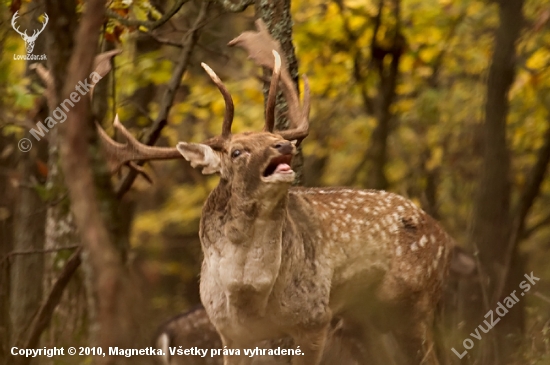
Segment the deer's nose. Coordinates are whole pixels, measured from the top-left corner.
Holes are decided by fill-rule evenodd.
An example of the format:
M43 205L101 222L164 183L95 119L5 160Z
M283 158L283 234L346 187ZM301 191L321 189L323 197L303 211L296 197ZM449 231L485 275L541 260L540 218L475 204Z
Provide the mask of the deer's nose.
M293 147L291 143L287 141L283 142L280 142L276 143L273 147L278 150L281 154L285 155L288 154L292 154L293 150Z

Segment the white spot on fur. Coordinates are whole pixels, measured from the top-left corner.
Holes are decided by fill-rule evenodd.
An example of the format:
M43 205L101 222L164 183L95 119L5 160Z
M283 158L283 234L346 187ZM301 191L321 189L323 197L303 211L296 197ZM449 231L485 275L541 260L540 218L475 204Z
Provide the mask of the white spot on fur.
M418 247L415 241L411 246L411 251L417 251L418 249Z
M420 240L419 243L420 246L422 247L426 246L425 245L428 241L427 237L424 235L423 235Z
M443 246L439 246L438 251L436 257L436 262L440 260L441 258L441 257L443 250Z
M396 250L396 256L399 257L402 255L402 249L399 245Z

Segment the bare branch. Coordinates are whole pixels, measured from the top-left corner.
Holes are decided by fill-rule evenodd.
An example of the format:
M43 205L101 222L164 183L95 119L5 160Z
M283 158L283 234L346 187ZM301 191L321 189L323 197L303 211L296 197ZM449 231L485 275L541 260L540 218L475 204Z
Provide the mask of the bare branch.
M254 4L254 0L240 0L240 2L234 3L230 0L217 0L217 1L224 9L225 10L231 12L241 12L245 10L249 6L253 4Z
M500 297L504 289L510 269L513 254L523 235L526 219L539 193L550 162L550 116L548 116L548 127L545 133L543 146L539 149L536 161L528 175L526 184L519 201L513 217L513 223L511 232L506 251L504 270L504 274L495 291L494 299Z
M24 348L34 348L38 347L38 342L42 333L49 324L51 320L54 311L58 304L67 285L81 263L80 253L82 249L78 248L69 259L53 286L45 301L41 306L31 325L26 341L22 346ZM31 359L30 357L26 357L18 356L16 359L16 365L28 365Z
M106 10L106 15L111 18L114 18L122 24L126 26L144 27L151 31L163 25L169 20L180 10L183 5L190 0L177 0L173 7L165 14L159 19L155 21L143 21L137 20L127 19L121 16L115 12L109 9Z
M75 249L80 247L80 245L68 245L70 246L59 247L48 249L33 250L23 251L14 251L10 252L5 256L3 260L8 259L13 256L25 255L34 254L55 253L60 251L65 250Z
M542 228L546 226L550 225L550 215L549 215L539 221L529 228L524 230L522 237L522 239L527 239L537 231Z
M203 1L199 13L192 28L185 38L184 45L179 57L179 61L176 66L162 99L159 112L154 124L150 128L142 142L147 145L152 145L158 140L161 131L167 123L168 115L173 103L176 91L180 85L182 76L186 71L190 61L190 57L198 40L200 29L206 24L206 20L210 3L209 1ZM117 187L116 192L117 198L122 197L131 186L138 174L136 170L130 170ZM144 162L139 160L135 165L142 166Z
M538 292L534 292L533 295L536 296L544 301L549 304L550 304L550 298L537 291Z

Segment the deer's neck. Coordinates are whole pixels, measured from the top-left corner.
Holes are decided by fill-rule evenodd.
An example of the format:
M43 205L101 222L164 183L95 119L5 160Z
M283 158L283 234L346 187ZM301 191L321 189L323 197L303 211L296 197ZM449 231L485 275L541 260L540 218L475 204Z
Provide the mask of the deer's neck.
M218 221L221 225L216 242L209 242L215 246L217 267L212 269L213 274L217 276L225 292L229 304L237 310L244 309L249 313L264 314L269 297L279 273L281 264L283 227L286 221L288 193L281 194L274 199L256 198L245 198L236 193L229 183L221 182L211 198L216 200L217 211L224 211L223 216L218 217Z

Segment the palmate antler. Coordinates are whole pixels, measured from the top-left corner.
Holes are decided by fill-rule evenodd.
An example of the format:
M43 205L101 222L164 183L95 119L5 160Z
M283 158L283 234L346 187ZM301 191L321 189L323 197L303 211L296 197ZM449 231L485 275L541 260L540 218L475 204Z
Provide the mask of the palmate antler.
M111 173L115 173L119 171L123 165L135 170L151 182L151 179L144 169L137 164L136 161L162 160L183 158L180 152L174 147L159 147L146 145L138 141L120 122L117 115L114 121L114 127L118 131L125 137L126 143L117 142L110 138L97 122L96 124L98 132L106 157ZM228 138L231 133L231 126L234 114L234 106L232 98L226 87L212 69L207 64L201 63L202 67L204 68L216 85L224 98L226 107L222 129L222 138Z
M230 46L237 45L246 49L254 62L261 66L267 67L273 70L269 93L266 104L266 118L264 131L277 133L287 140L297 140L299 144L308 134L309 122L309 84L304 76L304 102L301 106L298 94L284 62L280 56L280 45L270 36L264 23L259 19L256 23L259 32L245 32L230 42ZM137 171L150 181L149 176L135 161L176 159L183 158L179 151L175 148L147 146L135 139L115 117L114 126L126 139L126 143L120 143L112 140L98 124L98 131L112 173L119 171L122 166L127 166ZM231 137L231 128L234 115L234 105L231 95L223 83L213 70L206 63L201 64L221 93L225 102L225 111L221 136L217 137L221 142ZM277 88L280 80L282 80L282 91L287 101L292 128L284 131L274 131L275 117L275 107Z
M182 157L177 148L148 146L140 142L121 124L117 114L113 124L116 130L120 132L126 140L126 143L121 143L113 140L103 129L97 122L96 125L100 139L111 173L116 173L125 165L135 170L143 176L151 183L152 180L142 167L135 163L136 161L149 160L155 160L178 159Z
M288 115L291 122L291 129L283 131L277 131L282 137L288 140L298 140L299 143L308 135L309 123L310 97L310 92L307 77L303 76L304 82L304 102L301 106L297 91L290 75L285 61L281 60L282 65L281 70L282 88L283 94L287 102L289 113ZM249 31L243 33L233 40L229 42L229 46L238 46L244 48L255 63L261 66L271 69L275 69L277 57L273 58L273 51L281 54L280 44L272 38L264 22L260 19L256 21L257 32ZM266 113L266 130L272 132L274 121L271 120L271 115ZM266 110L274 109L275 99L274 95L267 100ZM273 85L277 86L277 80L272 79L270 95L272 92Z

